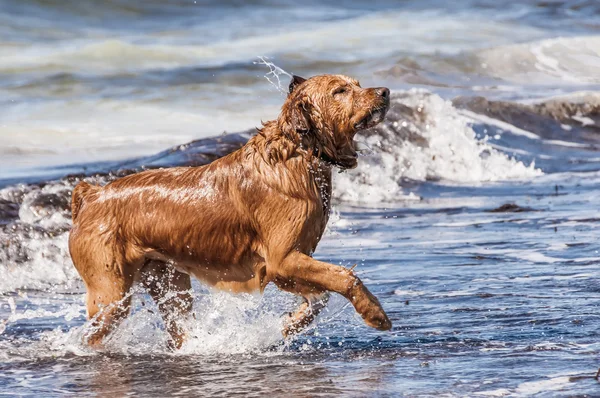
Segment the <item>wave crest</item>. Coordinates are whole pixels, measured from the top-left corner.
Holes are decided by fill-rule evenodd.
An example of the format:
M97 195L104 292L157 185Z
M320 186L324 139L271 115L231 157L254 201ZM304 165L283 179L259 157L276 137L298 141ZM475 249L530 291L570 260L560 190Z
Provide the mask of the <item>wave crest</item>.
M488 142L487 136L479 138L471 126L471 120L464 116L448 101L435 94L415 89L403 93L393 94L392 105L385 123L363 134L365 143L375 150L373 154L361 159L359 169L337 176L334 187L334 193L338 199L359 202L379 202L415 198L414 194L407 197L402 188L402 182L406 180L421 181L441 180L458 183L478 183L491 181L528 179L543 174L533 163L526 165L493 148Z

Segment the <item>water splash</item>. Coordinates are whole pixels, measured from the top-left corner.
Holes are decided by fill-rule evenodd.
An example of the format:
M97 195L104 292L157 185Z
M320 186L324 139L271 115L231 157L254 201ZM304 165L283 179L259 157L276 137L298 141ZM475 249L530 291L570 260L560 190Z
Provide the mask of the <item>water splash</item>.
M141 287L137 286L131 290L132 300L131 314L125 318L118 328L105 339L103 348L98 351L87 346L85 342L92 331L97 327L85 319L84 295L80 294L70 303L24 296L17 299L10 297L5 301L9 310L8 318L0 321L0 333L17 324L36 322L46 325L65 323L71 323L72 327L66 331L62 328L40 331L36 339L26 346L16 347L9 342L0 342L0 348L13 347L4 360L17 361L24 357L33 356L36 350L50 356L60 357L71 354L82 355L95 355L103 352L130 355L162 354L173 355L231 355L249 353L265 353L284 350L286 346L281 333L283 319L282 314L294 307L296 299L290 294L284 293L271 286L263 296L246 294L234 295L195 286L193 316L184 322L189 337L181 349L174 353L169 350L167 342L169 338L158 310L154 303Z
M281 82L281 75L286 76L291 79L294 76L276 65L272 62L267 60L270 58L263 56L258 56L259 61L254 61L253 64L258 65L263 65L269 68L269 72L264 75L265 79L283 95L287 95L288 93L287 84Z

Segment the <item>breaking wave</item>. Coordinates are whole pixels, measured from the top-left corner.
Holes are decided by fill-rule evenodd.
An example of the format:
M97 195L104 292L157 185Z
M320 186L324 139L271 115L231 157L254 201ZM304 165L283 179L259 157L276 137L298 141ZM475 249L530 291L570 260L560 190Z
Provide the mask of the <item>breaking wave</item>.
M416 197L404 191L401 182L408 180L419 181L442 180L447 182L477 184L482 182L533 178L544 173L533 164L526 165L493 148L487 141L492 137L484 136L479 138L471 126L472 120L463 115L448 101L435 94L417 90L393 95L393 104L388 114L386 123L366 133L363 141L373 149L371 155L363 158L358 170L337 176L334 187L334 194L341 200L374 203Z

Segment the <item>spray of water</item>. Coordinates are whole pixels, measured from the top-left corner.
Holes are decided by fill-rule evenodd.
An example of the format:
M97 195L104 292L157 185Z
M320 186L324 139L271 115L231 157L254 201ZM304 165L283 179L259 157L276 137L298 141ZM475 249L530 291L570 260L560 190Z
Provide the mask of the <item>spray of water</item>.
M269 58L264 56L256 56L259 60L252 63L258 65L262 65L266 66L270 70L264 76L266 80L282 94L287 96L287 84L281 82L282 76L286 76L290 79L292 78L292 74L291 74L279 67L269 60Z

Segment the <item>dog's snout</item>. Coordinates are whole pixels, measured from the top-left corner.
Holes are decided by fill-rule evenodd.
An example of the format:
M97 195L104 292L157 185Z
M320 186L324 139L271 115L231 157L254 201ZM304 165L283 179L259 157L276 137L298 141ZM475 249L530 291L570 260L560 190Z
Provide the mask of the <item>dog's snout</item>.
M384 87L380 87L375 89L376 94L384 99L389 99L390 93L389 89Z

